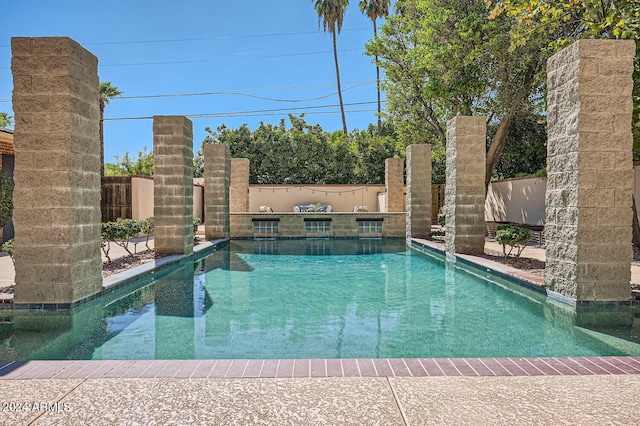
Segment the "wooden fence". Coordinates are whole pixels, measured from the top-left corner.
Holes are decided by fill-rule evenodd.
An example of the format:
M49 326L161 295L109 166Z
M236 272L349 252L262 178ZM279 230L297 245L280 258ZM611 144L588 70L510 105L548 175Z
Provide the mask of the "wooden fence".
M102 177L102 198L101 202L102 218L102 222L114 221L118 218L132 218L132 192L131 177Z
M432 210L431 212L432 224L438 224L438 215L440 211L444 205L445 195L445 184L439 184L437 185L432 185L431 189L432 193Z

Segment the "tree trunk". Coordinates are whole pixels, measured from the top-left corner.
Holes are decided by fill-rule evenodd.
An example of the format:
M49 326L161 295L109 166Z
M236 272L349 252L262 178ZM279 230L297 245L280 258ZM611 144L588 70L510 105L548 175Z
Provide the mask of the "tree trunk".
M337 29L334 25L332 33L333 43L334 58L336 71L338 93L341 112L343 126L343 130L346 136L348 133L347 127L343 101L342 96L339 68L337 49Z
M635 201L635 196L632 195L632 208L633 212L632 233L632 243L634 247L640 248L640 224L638 220L638 214Z
M489 150L487 154L486 163L485 189L488 189L492 174L500 160L506 141L506 139L515 120L518 103L513 105L502 120L492 141Z
M377 99L377 105L378 119L377 123L378 129L378 136L381 136L382 131L381 114L381 98L380 75L380 70L378 62L378 54L375 55L376 75ZM377 30L376 21L374 17L373 21L374 39L375 41L377 38Z

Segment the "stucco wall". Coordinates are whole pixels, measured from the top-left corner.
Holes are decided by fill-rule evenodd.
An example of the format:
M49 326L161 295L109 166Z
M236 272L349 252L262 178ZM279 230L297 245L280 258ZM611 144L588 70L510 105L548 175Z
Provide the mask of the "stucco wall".
M547 178L516 178L494 182L490 182L485 203L485 220L491 222L508 222L532 225L544 225L545 221L545 197Z
M152 177L142 176L132 176L132 218L138 220L145 219L154 215L154 182ZM202 182L202 179L195 178L193 190L193 211L194 217L198 217L202 222L203 200L203 188L197 184Z
M380 211L378 204L378 194L385 191L385 185L249 185L249 212L255 212L259 211L260 206L266 205L271 207L274 212L293 212L293 207L297 205L304 205L316 203L331 204L333 212L352 212L355 206L366 205L369 212L376 212Z

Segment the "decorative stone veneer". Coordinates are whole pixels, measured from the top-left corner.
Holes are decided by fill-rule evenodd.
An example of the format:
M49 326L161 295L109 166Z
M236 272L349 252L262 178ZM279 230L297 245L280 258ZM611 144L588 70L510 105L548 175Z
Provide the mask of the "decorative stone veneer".
M431 145L425 144L412 144L407 149L406 156L407 178L407 209L406 238L425 238L429 236L431 229L431 221L432 199L431 187L432 175L432 161Z
M230 184L230 196L231 200L230 211L235 212L249 212L249 189L250 163L249 159L243 158L232 158L231 161Z
M406 217L405 213L272 213L232 213L230 217L231 221L231 238L254 238L253 220L270 221L278 221L278 234L269 235L270 237L301 238L307 237L305 219L316 220L331 220L331 233L323 236L328 237L358 238L358 220L365 220L375 221L382 219L382 230L381 237L404 237Z
M385 211L390 213L395 212L404 212L404 202L405 198L404 193L404 159L400 158L390 158L385 160L385 178L386 194L387 192Z
M632 105L634 41L580 40L552 57L548 60L548 139L546 209L546 262L545 286L566 297L576 300L630 300L630 279L632 207Z
M230 155L230 149L228 145L220 144L206 144L204 148L205 168L204 172L205 176L205 235L208 240L229 238L230 234L230 221L229 217L230 205L230 193L229 189L230 185L230 170L231 166Z
M486 162L486 117L456 116L448 124L446 150L446 178L445 201L446 225L445 247L448 254L457 253L475 255L480 255L484 254L485 212L485 190L484 181Z
M15 302L21 304L72 303L98 293L102 285L102 264L100 252L101 218L100 203L99 82L97 72L97 58L73 40L65 37L47 37L43 38L12 38L13 106L15 117L14 145L15 155L14 178L15 182L13 219L15 227Z
M153 116L154 156L154 249L156 253L169 254L191 254L193 250L194 235L193 230L193 133L192 122L184 116Z

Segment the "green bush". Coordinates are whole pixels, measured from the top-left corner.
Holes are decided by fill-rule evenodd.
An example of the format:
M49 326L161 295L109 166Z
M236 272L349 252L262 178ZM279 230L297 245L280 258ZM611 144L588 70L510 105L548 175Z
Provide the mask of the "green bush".
M2 250L6 251L7 253L10 257L15 266L14 252L15 248L14 243L14 239L11 239L7 241L1 246Z
M496 236L496 241L503 246L503 253L505 257L510 256L514 249L516 250L515 257L519 257L529 241L531 240L532 236L530 229L520 227L515 225L502 225L497 227ZM506 246L510 246L509 252L506 251Z
M145 234L146 236L145 245L148 250L150 250L148 243L150 236L153 235L154 231L154 217L150 217L148 218L140 221L141 228L141 232Z
M199 217L194 217L193 220L193 227L194 237L195 239L195 235L198 229L198 227L201 223L201 221Z
M13 208L13 189L14 187L12 179L6 177L3 171L0 170L0 228L4 227L9 220L12 216Z
M111 261L108 255L111 241L112 242L124 248L127 253L132 257L135 255L129 250L128 245L131 238L137 236L141 231L141 226L140 221L129 219L118 218L115 222L110 222L102 223L102 231L103 251L109 262Z

